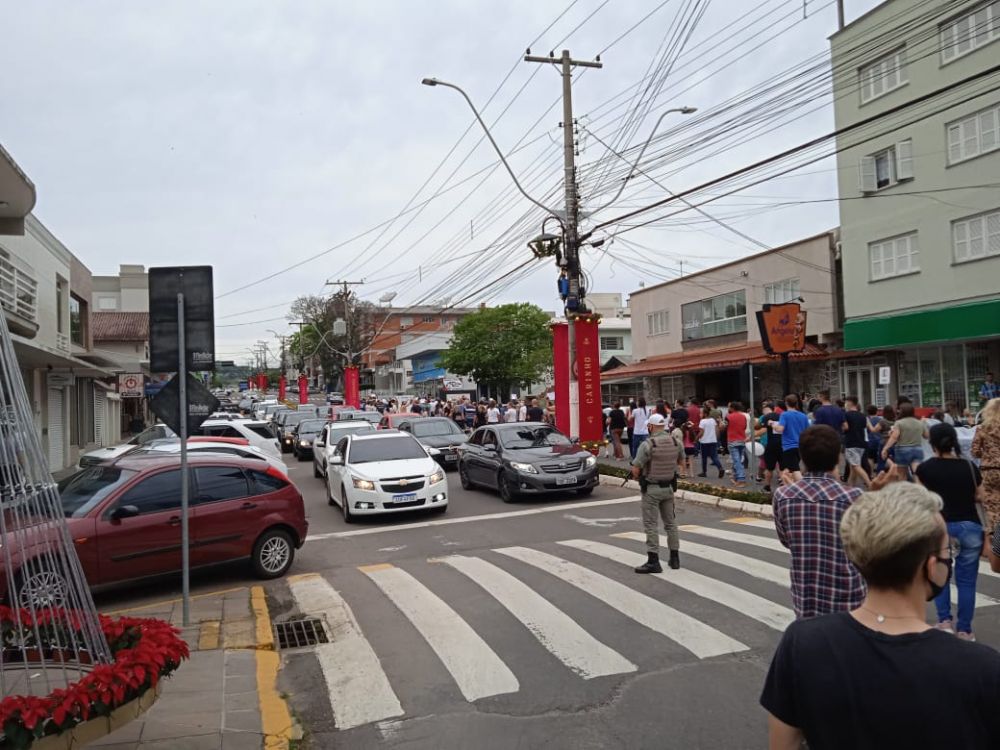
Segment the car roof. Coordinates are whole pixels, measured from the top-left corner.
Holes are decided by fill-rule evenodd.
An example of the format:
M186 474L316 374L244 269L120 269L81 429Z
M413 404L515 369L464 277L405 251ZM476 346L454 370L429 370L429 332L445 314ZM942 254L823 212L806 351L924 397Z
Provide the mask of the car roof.
M375 432L375 426L371 421L363 419L348 419L346 420L340 420L328 422L328 425L332 428L345 428L356 427L363 424Z
M513 423L504 423L485 425L489 428L504 430L515 429L526 427L553 427L546 422L515 422Z
M158 452L139 455L127 454L115 460L108 460L107 465L139 471L179 465L180 461L179 453ZM227 454L214 454L206 451L202 453L198 452L190 453L188 457L189 464L193 465L202 464L216 464L221 463L259 469L259 460Z
M395 429L384 429L382 430L376 430L369 432L367 431L363 433L355 434L352 437L353 440L365 440L380 439L389 437L402 436L413 438L409 434Z

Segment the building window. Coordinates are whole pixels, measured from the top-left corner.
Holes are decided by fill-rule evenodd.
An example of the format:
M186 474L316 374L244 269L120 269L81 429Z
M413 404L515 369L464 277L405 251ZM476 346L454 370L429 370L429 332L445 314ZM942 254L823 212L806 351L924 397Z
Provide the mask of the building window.
M912 141L908 139L899 142L875 154L862 157L860 164L860 188L863 193L871 193L896 184L902 181L913 179L912 152Z
M71 342L81 347L85 346L85 339L83 305L77 296L71 295L69 301L70 329L70 336Z
M940 26L940 40L942 64L946 64L988 44L1000 38L1000 0L984 4Z
M624 348L624 336L600 336L600 349L603 351L622 351Z
M435 321L435 317L433 316L423 316L422 318L422 322L425 323L434 323Z
M987 257L1000 255L1000 209L989 213L957 220L952 222L953 257L956 263L971 261Z
M869 244L871 280L874 281L912 273L919 271L919 252L916 232L909 234L878 241Z
M116 297L99 297L97 301L99 310L117 310L118 305Z
M1000 149L1000 103L957 121L950 123L946 126L948 155L949 164L955 164Z
M669 332L669 310L660 310L647 314L648 335L659 335Z
M731 334L746 331L746 290L740 291L682 305L682 323L684 340L691 340Z
M400 327L402 328L409 327L413 325L413 317L401 317L400 320Z
M908 83L906 68L906 52L904 46L859 69L859 83L862 105L884 95Z
M767 304L780 304L794 300L800 296L799 285L799 278L790 278L771 284L765 285L764 290L764 302Z

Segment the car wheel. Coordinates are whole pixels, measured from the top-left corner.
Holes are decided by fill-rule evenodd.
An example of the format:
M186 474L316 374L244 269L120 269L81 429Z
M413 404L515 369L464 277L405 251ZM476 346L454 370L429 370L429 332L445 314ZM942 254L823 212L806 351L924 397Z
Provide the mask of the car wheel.
M594 487L587 487L576 490L576 494L584 497L589 496L593 493Z
M345 523L351 524L354 523L354 517L350 509L350 502L347 496L346 490L342 484L341 489L341 504Z
M500 496L504 503L512 503L516 501L518 494L512 486L505 472L501 471L498 475L498 487Z
M68 606L69 586L64 575L39 562L29 562L26 567L21 570L17 587L17 606L34 611L44 608L63 607Z
M294 559L295 549L291 535L283 529L273 528L264 532L257 540L254 546L251 561L255 577L263 579L273 579L284 575L291 566Z
M314 478L323 478L323 474L320 471L318 465L314 459L313 466L314 474Z
M468 490L472 489L474 485L469 476L466 466L461 462L459 465L459 476L461 485L463 489Z

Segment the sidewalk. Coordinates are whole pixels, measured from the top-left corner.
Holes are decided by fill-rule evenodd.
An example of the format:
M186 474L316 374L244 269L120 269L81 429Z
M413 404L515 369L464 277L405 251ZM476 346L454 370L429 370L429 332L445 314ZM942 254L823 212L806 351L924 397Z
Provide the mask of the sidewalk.
M89 746L113 750L285 750L294 736L294 727L287 706L275 688L281 657L275 652L271 624L262 586L227 590L191 597L190 626L181 631L191 650L191 658L163 683L161 697L146 714ZM181 603L179 599L132 609L112 611L104 614L164 619L181 628Z
M690 475L683 477L683 481L699 484L708 484L718 487L748 491L763 491L763 483L755 482L755 471L748 469L745 486L736 489L732 481L732 463L729 455L720 455L719 457L725 471L725 476L719 480L717 468L709 462L706 477L698 477L697 475L701 470L701 456L692 456L692 471ZM605 458L602 450L598 457L598 463L619 468L627 468L631 465L628 460L617 460L613 458ZM775 487L779 485L779 478L775 477L772 482ZM756 467L757 460L751 460L751 469Z

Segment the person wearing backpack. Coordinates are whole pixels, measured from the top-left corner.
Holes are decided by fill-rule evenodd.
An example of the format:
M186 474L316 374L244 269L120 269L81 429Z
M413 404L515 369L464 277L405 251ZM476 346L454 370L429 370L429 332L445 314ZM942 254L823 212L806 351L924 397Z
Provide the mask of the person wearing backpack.
M648 419L649 437L640 444L632 464L632 477L640 482L642 517L646 538L647 562L634 570L639 574L662 573L662 567L659 560L659 543L658 518L662 520L667 537L669 552L669 568L680 569L679 554L679 540L675 514L674 496L679 471L684 465L684 446L675 435L665 432L666 420L661 414L653 414Z

